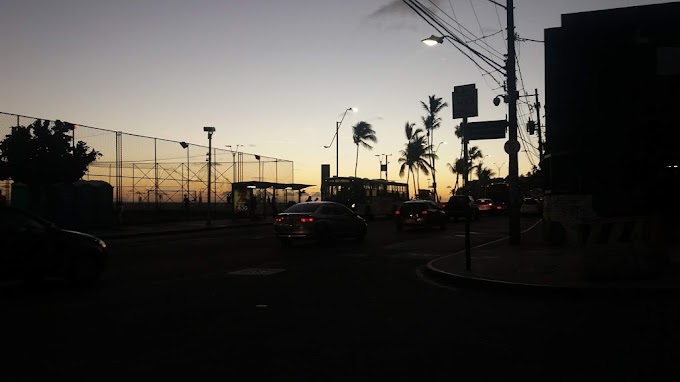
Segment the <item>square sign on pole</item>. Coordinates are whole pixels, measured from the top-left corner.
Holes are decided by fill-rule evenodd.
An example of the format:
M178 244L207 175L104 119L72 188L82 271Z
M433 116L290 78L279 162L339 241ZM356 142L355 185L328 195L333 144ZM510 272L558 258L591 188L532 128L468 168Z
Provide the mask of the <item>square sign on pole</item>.
M477 90L474 83L466 85L454 86L454 90L452 94L452 99L453 119L455 119L478 116L478 99Z

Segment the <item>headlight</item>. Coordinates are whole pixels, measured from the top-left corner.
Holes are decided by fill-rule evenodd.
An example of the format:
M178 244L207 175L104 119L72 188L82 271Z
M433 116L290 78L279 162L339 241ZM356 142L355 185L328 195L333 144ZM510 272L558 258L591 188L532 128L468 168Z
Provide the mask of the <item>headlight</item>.
M106 243L102 240L101 239L97 239L97 242L101 248L105 249L107 247Z

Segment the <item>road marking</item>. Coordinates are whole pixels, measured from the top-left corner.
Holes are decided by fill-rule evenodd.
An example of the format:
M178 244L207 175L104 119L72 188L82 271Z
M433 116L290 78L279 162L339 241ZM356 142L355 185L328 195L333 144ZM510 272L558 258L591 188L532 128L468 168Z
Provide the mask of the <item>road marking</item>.
M230 272L227 274L235 275L258 276L265 276L274 274L279 273L285 271L285 269L275 268L249 268L241 270Z

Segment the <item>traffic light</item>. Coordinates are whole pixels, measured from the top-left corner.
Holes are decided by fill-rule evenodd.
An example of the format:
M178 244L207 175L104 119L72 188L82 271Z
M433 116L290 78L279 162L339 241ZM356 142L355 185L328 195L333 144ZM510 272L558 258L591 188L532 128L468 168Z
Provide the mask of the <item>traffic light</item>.
M535 122L533 120L529 120L527 123L527 129L530 135L534 135L536 126Z

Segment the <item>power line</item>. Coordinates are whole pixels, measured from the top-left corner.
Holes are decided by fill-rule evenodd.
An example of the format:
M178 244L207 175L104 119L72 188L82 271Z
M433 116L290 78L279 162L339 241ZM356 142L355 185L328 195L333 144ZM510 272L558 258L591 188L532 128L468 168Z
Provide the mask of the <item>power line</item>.
M432 5L462 28L460 31L461 35L471 40L479 40L479 38L472 32L468 29L461 23L454 19L449 16L444 10L431 0L428 0ZM475 44L497 58L503 59L504 54L491 46L487 42L483 40L480 42L487 46L485 47L479 43L475 42ZM448 25L450 24L434 13L428 9L428 10L432 15ZM461 31L464 30L468 33L470 37L467 36ZM417 2L417 0L411 0ZM493 52L490 51L493 50Z
M518 36L516 38L518 42L525 42L529 41L530 42L543 43L546 41L540 40L531 39L527 38L523 38Z
M466 43L477 42L475 41L481 40L486 38L491 37L500 33L504 32L504 30L502 29L487 35L485 35L474 40L470 40L465 42Z
M500 16L498 12L498 7L494 7L495 13L496 11L497 18L501 31L502 31L508 28L503 28L501 21ZM505 34L503 34L502 37L502 42L505 43L506 39Z
M495 68L498 64L495 63L470 47L466 45L453 33L435 20L432 20L441 28L448 32L443 34L440 29L427 19L423 13L427 13L419 3L417 0L411 0L412 4L407 0L403 0L416 14L424 20L438 32L443 35L447 35L467 48L489 65ZM478 62L468 54L462 50L459 46L450 41L449 41L452 45L468 58L481 70L493 78L498 84L499 82L492 74L492 73L482 68ZM493 71L498 71L502 73L498 68Z
M431 20L437 24L441 28L448 32L448 36L469 50L475 55L481 59L487 64L493 68L504 75L504 67L498 64L490 58L484 55L475 49L468 45L463 42L456 34L452 32L444 25L440 22L441 18L440 18L430 10L426 8L416 0L410 0L413 4L421 10L421 12L429 16ZM419 14L423 19L424 17L420 13Z

